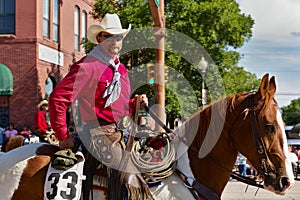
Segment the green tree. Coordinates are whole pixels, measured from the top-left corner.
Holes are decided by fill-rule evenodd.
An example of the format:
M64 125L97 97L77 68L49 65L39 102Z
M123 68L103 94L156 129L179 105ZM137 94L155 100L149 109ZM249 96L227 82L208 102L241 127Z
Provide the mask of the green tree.
M294 100L292 100L290 104L287 106L282 107L283 115L282 113L283 119L287 125L295 125L299 123L300 123L300 98Z
M226 94L229 95L233 95L237 93L240 93L248 91L253 91L258 89L260 83L260 79L257 79L256 75L246 71L242 68L240 67L234 66L227 70L228 71L223 71L223 81L225 82L225 86Z
M220 90L213 91L209 91L209 100L213 101L222 96L227 95L231 95L240 92L250 91L258 88L259 82L255 74L245 71L243 67L237 66L241 56L236 49L242 47L246 42L250 40L252 33L251 29L254 24L254 20L248 15L241 13L238 3L234 0L165 0L165 10L166 28L170 30L174 30L185 34L198 43L202 45L214 62L214 66L209 66L205 81L208 88L214 86ZM134 28L152 27L153 23L148 1L142 0L124 0L120 1L106 0L97 0L94 5L93 17L100 20L107 12L116 13L120 16L123 26L127 27L130 22ZM166 65L174 69L184 76L191 86L199 104L202 98L201 87L202 78L199 73L195 63L191 64L185 60L184 56L179 56L176 51L165 52L165 61ZM145 48L132 51L124 55L122 58L123 63L128 63L129 68L135 67L153 61L155 57L155 50ZM170 100L174 99L174 91L166 94L166 102L172 104ZM195 110L192 108L194 101L190 100L190 109L186 109L181 113L189 111L186 115L190 114ZM176 37L172 37L172 33L168 33L166 37L173 38L173 43L181 43L180 38L176 42ZM195 55L190 55L197 61L201 56L195 50ZM187 94L192 92L188 89L182 87L181 91ZM191 43L180 45L186 47L193 48ZM177 112L172 113L167 104L167 112L177 115ZM225 95L221 90L223 85L225 89ZM221 77L215 76L217 70ZM185 53L183 48L181 55ZM173 45L168 43L165 45ZM185 51L190 54L190 51ZM213 73L212 69L216 70Z

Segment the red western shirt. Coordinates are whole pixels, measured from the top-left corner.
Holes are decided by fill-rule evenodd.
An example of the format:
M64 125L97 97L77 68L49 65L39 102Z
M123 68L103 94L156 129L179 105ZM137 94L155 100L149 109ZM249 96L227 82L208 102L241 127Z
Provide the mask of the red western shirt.
M36 113L35 118L35 122L36 128L40 130L40 131L45 133L49 127L46 120L46 113L44 113L44 112L40 110Z
M129 114L130 83L127 71L124 65L120 64L118 70L121 75L120 81L121 85L121 93L118 99L108 107L104 108L105 103L108 97L103 98L103 94L107 87L113 79L113 69L111 68L92 56L87 56L72 65L69 72L54 89L49 98L49 108L51 125L59 140L65 140L69 134L67 130L66 119L66 111L70 105L74 100L78 100L82 120L84 121L101 119L107 122L115 122L120 120L125 115Z

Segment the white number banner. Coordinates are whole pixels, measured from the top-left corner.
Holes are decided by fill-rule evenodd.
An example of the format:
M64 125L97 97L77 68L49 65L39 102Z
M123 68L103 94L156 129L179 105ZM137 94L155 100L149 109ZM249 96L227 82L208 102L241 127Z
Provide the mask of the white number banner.
M51 164L49 164L48 171L46 177L44 188L44 200L79 200L80 198L81 192L82 180L85 180L85 175L84 177L83 172L84 158L81 152L77 152L76 155L80 155L83 159L79 161L76 165L67 170L58 170L53 168Z

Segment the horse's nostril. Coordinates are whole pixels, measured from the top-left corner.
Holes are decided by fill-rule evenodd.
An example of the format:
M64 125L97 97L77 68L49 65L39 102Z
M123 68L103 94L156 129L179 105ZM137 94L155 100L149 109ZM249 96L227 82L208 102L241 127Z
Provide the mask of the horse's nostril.
M281 177L279 180L279 185L280 189L279 187L280 191L286 190L284 189L289 188L290 184L290 182L289 178L285 177Z

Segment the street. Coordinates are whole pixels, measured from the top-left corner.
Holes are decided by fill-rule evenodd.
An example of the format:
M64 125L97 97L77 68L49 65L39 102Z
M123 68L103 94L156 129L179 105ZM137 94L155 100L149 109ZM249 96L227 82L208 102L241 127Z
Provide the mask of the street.
M229 182L226 187L221 198L223 200L254 200L252 199L261 200L273 200L277 199L284 200L300 200L300 181L298 180L295 181L295 185L283 196L277 195L269 191L263 189L259 189L256 195L255 194L257 190L257 188L252 186L249 186L246 192L245 191L247 187L247 185L243 183L233 180L234 181L229 181Z

